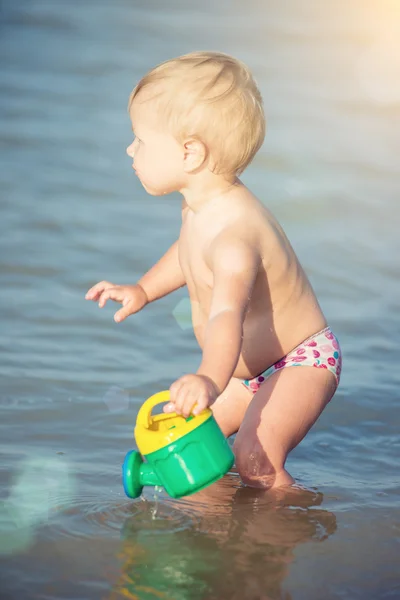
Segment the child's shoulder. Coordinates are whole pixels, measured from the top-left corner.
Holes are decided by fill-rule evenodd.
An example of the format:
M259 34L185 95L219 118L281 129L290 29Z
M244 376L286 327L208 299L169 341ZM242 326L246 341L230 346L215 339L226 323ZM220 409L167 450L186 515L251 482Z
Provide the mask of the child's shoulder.
M269 228L274 221L274 217L263 203L251 192L244 186L242 186L234 192L231 199L226 199L220 208L220 214L222 226L221 234L225 236L239 236L244 239L256 241L258 233L265 233L266 228Z
M256 214L257 210L255 205L247 206L238 202L229 211L227 206L222 210L219 225L209 237L209 242L205 248L205 258L207 264L211 264L217 260L232 266L233 263L242 264L248 264L248 262L257 262L257 257L262 256L262 236L263 228Z
M272 251L276 254L287 245L284 243L285 235L275 217L263 203L249 190L245 186L241 186L230 198L225 198L220 206L219 213L214 222L214 227L210 226L210 235L207 249L208 261L217 253L221 256L235 256L238 260L241 256L269 256ZM216 221L218 224L215 228Z

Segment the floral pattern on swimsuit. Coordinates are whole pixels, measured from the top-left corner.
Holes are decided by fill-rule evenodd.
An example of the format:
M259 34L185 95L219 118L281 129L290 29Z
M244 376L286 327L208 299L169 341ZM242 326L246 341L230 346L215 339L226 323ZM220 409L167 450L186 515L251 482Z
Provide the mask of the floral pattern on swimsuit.
M332 372L336 378L337 386L339 384L342 367L342 354L338 339L329 327L326 328L308 338L285 356L259 375L251 379L243 380L242 383L253 393L257 392L260 387L273 373L287 367L302 366L309 366L326 369Z

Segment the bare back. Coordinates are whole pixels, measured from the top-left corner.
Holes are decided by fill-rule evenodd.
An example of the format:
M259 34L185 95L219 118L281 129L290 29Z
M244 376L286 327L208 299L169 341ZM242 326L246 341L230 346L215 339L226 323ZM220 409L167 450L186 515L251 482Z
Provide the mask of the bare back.
M192 310L192 320L195 336L201 348L203 347L204 335L210 309L213 286L213 273L207 266L205 258L215 238L228 228L235 236L253 245L261 257L261 264L244 320L242 350L233 376L246 379L257 375L282 357L308 337L326 326L326 321L310 284L284 232L271 213L243 184L239 184L228 194L207 205L195 213L186 206L182 211L182 225L179 240L179 260L187 284Z

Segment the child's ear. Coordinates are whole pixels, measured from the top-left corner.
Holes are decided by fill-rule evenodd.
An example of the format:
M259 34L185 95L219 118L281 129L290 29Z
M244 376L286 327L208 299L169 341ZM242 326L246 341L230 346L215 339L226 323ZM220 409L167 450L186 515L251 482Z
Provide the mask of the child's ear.
M184 171L188 173L192 173L198 170L203 166L207 159L208 155L207 149L204 143L200 140L191 138L184 142L184 150L183 163Z

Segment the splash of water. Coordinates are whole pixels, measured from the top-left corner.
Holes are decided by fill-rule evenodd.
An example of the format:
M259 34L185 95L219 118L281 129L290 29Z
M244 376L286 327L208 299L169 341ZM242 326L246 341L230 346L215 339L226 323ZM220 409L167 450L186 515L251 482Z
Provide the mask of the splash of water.
M159 501L161 497L161 494L163 490L162 486L155 485L154 488L153 499L154 497L154 505L151 509L152 520L153 519L154 521L157 517L157 513L159 505Z

